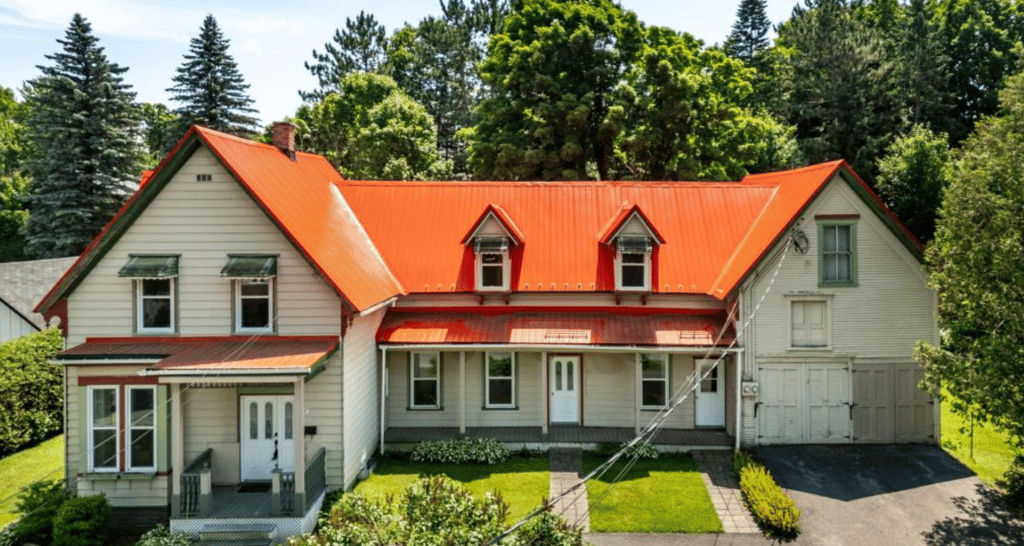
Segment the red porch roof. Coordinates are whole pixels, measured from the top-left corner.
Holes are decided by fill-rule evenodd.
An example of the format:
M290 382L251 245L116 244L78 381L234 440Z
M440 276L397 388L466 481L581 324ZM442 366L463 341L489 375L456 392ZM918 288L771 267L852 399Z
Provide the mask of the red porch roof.
M375 338L381 344L437 345L447 344L540 345L699 347L729 345L735 337L731 327L725 327L726 315L724 311L712 311L672 312L600 309L582 309L578 312L535 312L518 308L470 312L462 309L419 311L408 311L392 308L386 315Z
M281 336L258 338L247 336L227 336L223 337L180 337L176 338L152 337L87 338L86 342L63 352L58 358L65 363L72 363L77 360L108 360L115 365L118 359L140 359L147 358L160 359L152 369L160 371L194 371L207 373L241 371L285 371L306 372L338 349L338 338L331 336L307 336L299 337Z

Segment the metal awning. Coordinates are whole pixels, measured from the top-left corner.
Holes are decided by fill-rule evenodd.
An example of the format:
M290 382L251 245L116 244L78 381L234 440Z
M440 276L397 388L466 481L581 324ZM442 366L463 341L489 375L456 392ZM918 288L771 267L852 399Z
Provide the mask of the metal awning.
M650 238L646 237L621 236L617 238L616 245L618 250L622 252L643 253L648 253L652 251L652 244Z
M126 265L122 267L118 274L121 277L146 278L165 278L176 277L178 274L178 264L179 256L159 255L131 255Z
M277 273L276 256L260 255L229 255L228 262L221 271L220 276L231 278L264 278L275 277Z
M510 242L508 238L504 237L478 237L475 241L475 253L500 253L507 252L510 247Z

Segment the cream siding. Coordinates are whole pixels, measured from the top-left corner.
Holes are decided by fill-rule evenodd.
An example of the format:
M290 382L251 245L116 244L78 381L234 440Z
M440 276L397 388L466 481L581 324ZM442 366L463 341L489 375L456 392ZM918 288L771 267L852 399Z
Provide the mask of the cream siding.
M344 373L342 364L344 347L329 359L324 370L305 385L305 427L316 427L316 435L302 435L306 442L305 451L307 457L311 457L322 447L326 448L325 470L329 487L333 489L343 487L343 430L342 426L343 410L342 382Z
M118 277L118 272L132 254L180 254L177 288L177 330L182 335L226 335L232 333L232 281L219 276L229 253L255 253L278 254L278 276L275 283L277 333L289 335L337 335L340 330L341 300L205 147L201 147L185 163L154 200L69 297L68 346L78 345L88 336L124 336L135 331L132 279ZM211 182L196 182L196 174L212 174Z
M209 448L213 449L212 478L213 484L225 484L238 483L240 474L239 457L240 450L238 436L239 414L239 405L237 389L233 386L220 388L198 387L183 385L181 389L183 425L185 433L184 458L186 467L196 457Z
M636 427L636 372L635 355L631 353L590 353L583 355L582 361L583 407L583 424L587 426L608 427Z
M423 426L446 427L459 427L459 352L441 352L441 394L440 398L441 410L425 409L410 409L409 385L410 381L410 353L405 351L389 351L387 355L387 370L388 376L386 410L386 422L388 427L414 427Z
M344 420L344 486L350 486L367 461L373 454L379 443L380 388L378 383L379 369L375 340L376 332L386 312L386 308L382 308L364 317L356 317L346 333L344 340L344 358L343 399L345 403Z
M0 343L26 335L38 331L32 324L26 321L17 313L4 303L0 301Z
M113 506L120 507L142 507L167 505L169 496L167 475L152 477L136 477L116 479L106 478L89 479L80 477L77 484L77 495L82 496L104 494Z
M81 449L80 426L82 415L80 410L81 402L78 395L79 391L78 384L79 368L75 366L65 366L65 420L64 424L65 442L65 480L69 489L73 492L77 490L77 473L86 466L79 463L85 455L83 449Z
M515 409L486 409L484 355L483 351L466 352L466 426L471 427L495 427L500 426L537 427L543 418L544 389L540 382L540 374L541 354L536 352L518 352L515 356L516 367L515 374Z

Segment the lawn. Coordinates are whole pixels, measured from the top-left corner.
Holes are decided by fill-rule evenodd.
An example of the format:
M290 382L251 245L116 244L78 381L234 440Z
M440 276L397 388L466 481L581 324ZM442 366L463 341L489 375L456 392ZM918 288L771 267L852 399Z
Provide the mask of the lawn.
M36 446L11 455L0 460L0 528L4 527L18 518L14 512L18 492L23 488L40 479L62 479L64 475L63 465L64 445L64 436L60 435Z
M638 461L618 482L613 484L626 463L620 460L600 478L587 481L591 531L598 532L720 533L723 529L694 461L690 456L662 455L659 459ZM584 469L587 473L600 465L606 458L589 454L584 456Z
M492 465L472 464L427 463L390 459L380 461L370 478L358 484L354 491L369 498L380 499L391 493L399 498L406 487L417 480L420 475L445 475L464 484L473 494L479 496L498 490L510 508L508 523L517 521L540 506L542 498L548 497L550 484L549 461L547 457L534 457L524 458L513 455L508 461Z
M944 402L941 410L942 447L977 474L985 483L992 484L1003 475L1012 462L1014 454L1005 434L998 431L992 426L975 423L974 430L974 457L971 456L970 421L952 412L949 402Z

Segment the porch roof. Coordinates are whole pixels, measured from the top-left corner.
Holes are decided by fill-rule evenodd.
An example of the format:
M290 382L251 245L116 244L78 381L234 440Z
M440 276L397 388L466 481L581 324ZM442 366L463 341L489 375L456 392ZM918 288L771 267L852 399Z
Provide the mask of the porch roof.
M734 340L733 328L726 324L726 312L711 310L674 311L625 309L604 309L575 312L544 312L510 308L479 310L437 310L421 311L393 308L388 311L377 333L377 343L406 345L471 344L542 346L576 345L583 346L623 346L690 347L727 346Z
M218 336L214 337L132 337L88 338L86 342L64 351L57 358L64 363L109 361L112 365L124 360L153 362L149 370L158 375L193 372L213 375L251 372L304 374L312 371L324 360L338 349L338 338L331 336L274 336L264 337L242 336Z

